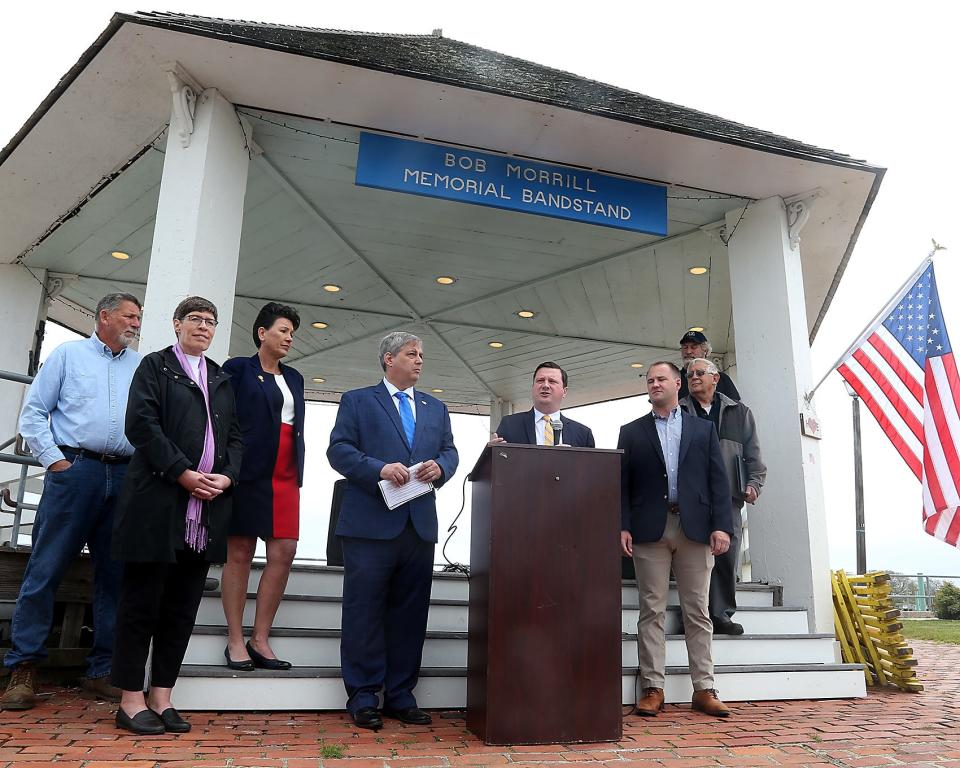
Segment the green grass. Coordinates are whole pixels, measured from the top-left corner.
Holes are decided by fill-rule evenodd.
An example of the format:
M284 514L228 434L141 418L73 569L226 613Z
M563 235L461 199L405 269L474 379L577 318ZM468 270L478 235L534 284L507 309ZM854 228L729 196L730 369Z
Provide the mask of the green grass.
M917 639L960 644L960 620L917 620L903 619L903 635L908 639Z
M344 757L347 748L341 744L323 744L321 747L321 757L325 759L340 759Z

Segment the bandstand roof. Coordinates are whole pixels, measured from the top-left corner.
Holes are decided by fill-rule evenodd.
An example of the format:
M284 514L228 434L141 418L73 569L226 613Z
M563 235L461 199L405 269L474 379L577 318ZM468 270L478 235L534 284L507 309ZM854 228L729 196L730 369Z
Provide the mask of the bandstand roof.
M0 263L19 262L65 276L65 289L49 314L70 326L86 328L81 316L105 291L123 288L144 295L171 100L164 67L174 61L201 86L216 86L252 125L261 154L250 166L230 354L252 354L249 328L262 301L273 299L298 305L305 322L289 360L304 373L314 399L331 399L377 375L375 351L378 336L399 326L424 336L428 360L422 382L459 410L485 412L492 396L523 403L536 362L555 358L573 375L570 405L635 394L642 388L631 365L675 354L677 338L690 326L703 325L718 355L735 349L725 248L717 234L726 212L756 198L819 195L803 234L802 259L811 340L825 313L884 171L840 154L437 35L390 35L322 30L158 13L119 14L0 154ZM668 185L668 235L661 237L355 186L357 141L363 128L650 180ZM457 277L450 287L436 284L437 274ZM111 259L113 249L131 253L129 262ZM686 271L696 264L710 267L700 278ZM321 290L327 282L344 287L334 295ZM520 308L537 312L532 320L517 317Z

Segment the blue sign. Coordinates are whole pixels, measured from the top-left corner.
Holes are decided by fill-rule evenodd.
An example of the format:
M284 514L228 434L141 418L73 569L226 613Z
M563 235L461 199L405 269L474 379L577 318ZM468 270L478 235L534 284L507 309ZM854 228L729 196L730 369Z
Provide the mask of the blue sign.
M356 176L357 185L459 201L659 235L667 235L667 204L665 187L604 174L488 153L365 132L361 133Z

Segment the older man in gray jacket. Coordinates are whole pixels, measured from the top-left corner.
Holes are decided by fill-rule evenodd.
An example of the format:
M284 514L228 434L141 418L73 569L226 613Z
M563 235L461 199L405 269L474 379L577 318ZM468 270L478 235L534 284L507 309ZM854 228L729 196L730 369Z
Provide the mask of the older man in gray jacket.
M711 579L709 598L709 611L714 627L714 634L738 635L743 633L743 627L731 619L736 610L736 588L742 520L743 503L755 503L762 489L766 475L766 467L762 460L753 414L747 406L717 391L720 374L715 364L704 358L696 358L688 364L685 373L688 381L689 395L680 401L680 405L691 414L712 421L717 431L732 490L733 534L728 552L716 557Z

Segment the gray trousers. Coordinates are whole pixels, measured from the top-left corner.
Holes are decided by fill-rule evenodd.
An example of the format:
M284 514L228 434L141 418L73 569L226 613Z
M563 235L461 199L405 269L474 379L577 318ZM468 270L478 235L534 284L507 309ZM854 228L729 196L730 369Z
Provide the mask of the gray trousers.
M734 505L732 509L733 525L733 534L728 551L716 556L710 583L709 594L709 616L729 620L737 610L736 597L736 587L738 572L742 522L741 507Z

